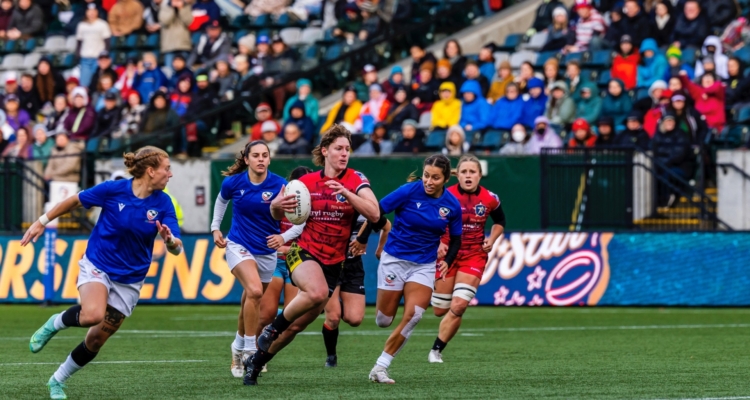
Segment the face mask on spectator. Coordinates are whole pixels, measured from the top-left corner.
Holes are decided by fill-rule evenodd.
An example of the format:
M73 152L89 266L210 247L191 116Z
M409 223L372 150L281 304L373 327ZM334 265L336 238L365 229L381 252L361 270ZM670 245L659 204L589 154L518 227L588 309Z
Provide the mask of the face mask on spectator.
M512 132L512 138L514 142L520 143L524 141L526 137L526 132L523 130L518 129L513 131Z
M536 128L536 133L540 135L544 135L546 130L546 128L544 127L538 127L540 128Z

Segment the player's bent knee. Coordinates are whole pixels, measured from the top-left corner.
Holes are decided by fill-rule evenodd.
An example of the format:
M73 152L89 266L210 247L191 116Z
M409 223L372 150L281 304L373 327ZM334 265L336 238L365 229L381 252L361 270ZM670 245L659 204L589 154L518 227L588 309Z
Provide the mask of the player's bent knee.
M339 326L340 322L341 319L337 316L332 316L326 315L325 324L326 326L332 330L337 328Z
M437 309L441 309L446 310L450 308L451 300L451 293L432 293L431 304L435 310L435 314L439 316L445 313L438 315Z
M106 311L105 309L82 309L79 315L79 322L81 326L93 326L97 325L103 321L105 317Z
M450 309L444 308L438 308L434 306L433 307L433 312L435 316L440 317L444 316L449 310Z
M260 301L262 297L263 293L262 286L258 287L254 287L246 288L244 291L246 300L251 301L256 303Z
M378 309L376 316L376 323L378 327L384 328L389 326L392 324L394 317L392 316L388 316L384 314L379 310Z
M358 327L362 323L364 316L360 315L352 318L344 316L344 320L349 326L354 327Z

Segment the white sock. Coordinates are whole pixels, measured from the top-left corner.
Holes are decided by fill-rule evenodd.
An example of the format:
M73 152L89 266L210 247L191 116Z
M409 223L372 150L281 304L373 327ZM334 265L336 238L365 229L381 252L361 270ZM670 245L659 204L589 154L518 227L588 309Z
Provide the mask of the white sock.
M64 363L60 365L60 366L54 374L53 376L57 382L63 383L73 374L82 368L75 363L70 355L69 355Z
M64 312L58 314L53 322L54 328L59 331L68 328L62 321L62 316Z
M237 351L241 351L244 349L244 345L245 341L244 336L240 335L239 332L236 332L234 342L233 340L232 346L233 350Z
M245 335L244 338L244 351L255 352L257 351L256 342L256 337L254 336L249 336Z
M388 368L394 357L394 356L391 355L383 351L379 358L377 360L375 365L380 366L384 368Z

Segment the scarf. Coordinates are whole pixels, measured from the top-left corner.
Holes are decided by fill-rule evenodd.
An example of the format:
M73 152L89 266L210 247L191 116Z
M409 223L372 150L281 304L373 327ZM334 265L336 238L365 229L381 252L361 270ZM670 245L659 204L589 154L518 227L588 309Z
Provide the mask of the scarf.
M655 21L659 30L662 30L670 20L670 16L668 13L666 16L662 17L658 16L658 14L655 18Z

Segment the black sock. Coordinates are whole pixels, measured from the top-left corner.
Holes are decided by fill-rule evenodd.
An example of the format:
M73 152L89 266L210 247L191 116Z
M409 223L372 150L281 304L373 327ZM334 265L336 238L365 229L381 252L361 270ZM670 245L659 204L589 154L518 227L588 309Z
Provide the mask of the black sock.
M448 345L446 344L448 343L444 342L438 338L436 338L432 349L440 352Z
M84 340L70 353L71 357L74 362L80 367L84 366L95 358L98 353L90 351L86 346Z
M283 332L291 325L292 321L288 321L284 316L284 312L280 313L279 313L275 319L271 324L276 331L280 334Z
M328 356L336 355L337 342L339 334L339 328L331 329L324 323L322 330L322 332L327 353Z
M252 364L257 368L261 368L264 365L271 361L275 354L263 351L259 349L254 355L251 360Z
M80 327L79 319L79 315L81 310L81 305L75 305L64 311L61 318L64 325L68 327Z

